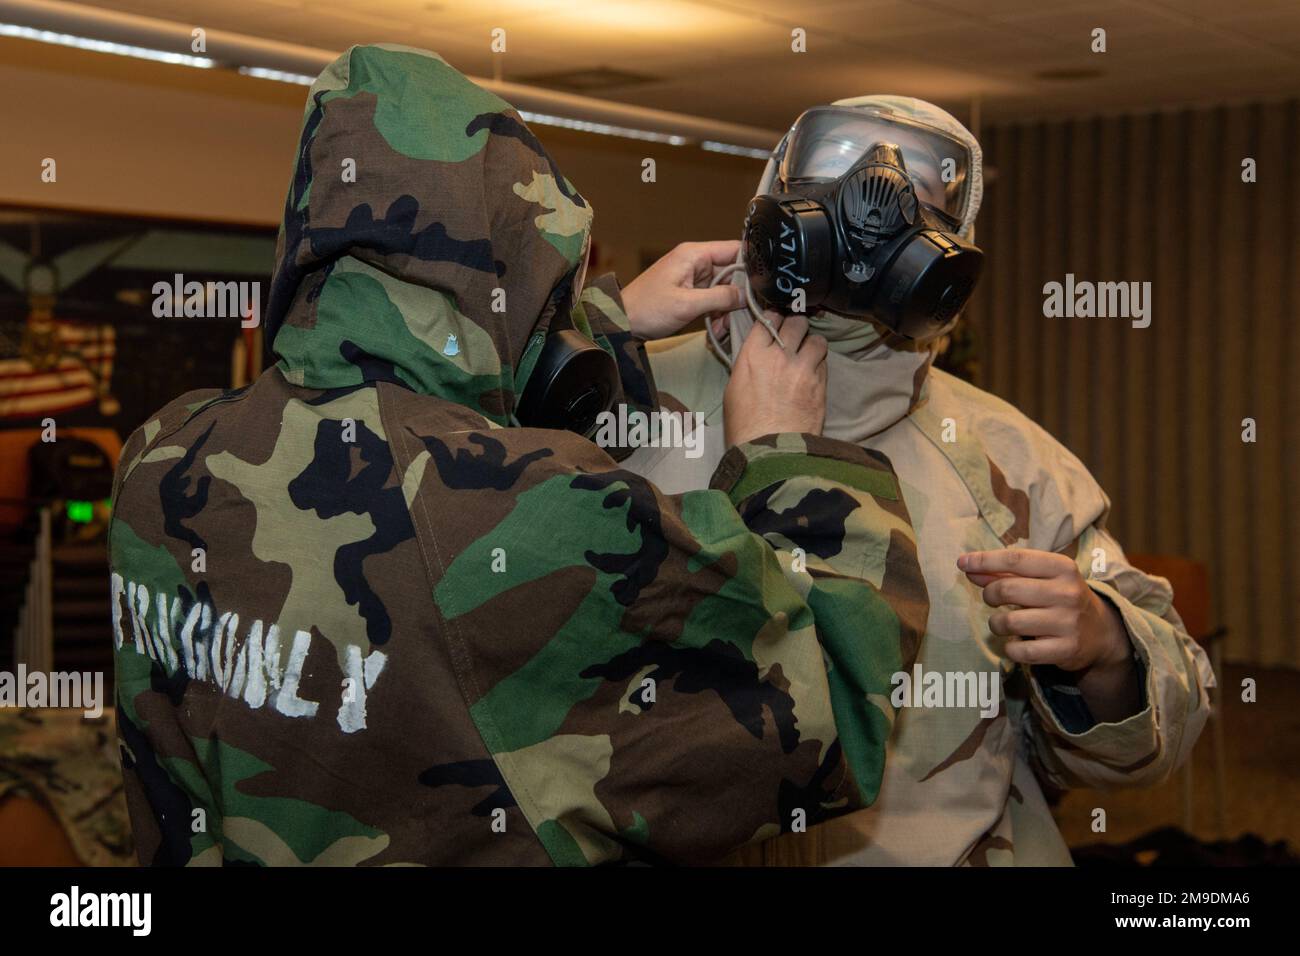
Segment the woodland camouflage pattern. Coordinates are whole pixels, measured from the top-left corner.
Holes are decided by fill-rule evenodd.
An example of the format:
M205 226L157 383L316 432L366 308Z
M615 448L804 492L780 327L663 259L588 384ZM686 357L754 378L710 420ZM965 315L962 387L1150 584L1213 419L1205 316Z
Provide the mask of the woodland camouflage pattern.
M122 768L140 857L145 864L562 864L711 860L740 845L872 803L879 789L891 719L888 676L913 659L929 607L909 521L888 459L849 444L807 435L773 435L722 456L706 488L670 498L576 434L510 427L516 400L555 310L572 308L576 325L618 356L628 404L653 408L656 391L609 276L573 300L570 288L591 227L591 210L510 107L429 54L399 47L356 47L326 69L311 90L282 232L267 322L279 363L245 390L192 392L166 407L127 441L117 476L110 542Z

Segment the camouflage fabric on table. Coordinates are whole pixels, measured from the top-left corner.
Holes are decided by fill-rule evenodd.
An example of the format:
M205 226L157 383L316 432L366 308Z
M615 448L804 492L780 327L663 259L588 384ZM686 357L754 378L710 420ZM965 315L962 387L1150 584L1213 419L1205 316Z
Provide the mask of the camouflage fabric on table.
M136 862L128 821L111 710L95 718L85 718L81 710L45 709L0 709L0 802L9 796L26 797L47 806L63 828L80 861L89 866L127 866Z
M656 393L610 278L574 298L568 289L590 230L591 210L512 110L430 54L398 47L356 47L324 72L311 91L267 319L280 363L245 390L184 395L129 438L119 469L110 542L122 761L141 858L146 863L354 864L557 863L709 860L739 845L872 803L878 790L890 721L887 675L913 658L928 605L907 513L887 459L844 442L780 434L727 452L707 489L669 497L575 434L510 427L516 400L554 310L573 307L575 324L618 356L628 403L653 405Z

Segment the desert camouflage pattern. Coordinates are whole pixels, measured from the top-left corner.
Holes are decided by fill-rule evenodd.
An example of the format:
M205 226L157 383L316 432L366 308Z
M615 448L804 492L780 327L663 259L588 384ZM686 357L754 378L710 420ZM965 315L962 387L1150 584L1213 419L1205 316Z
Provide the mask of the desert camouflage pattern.
M1167 581L1136 570L1104 527L1110 501L1080 461L1042 429L1004 401L931 367L930 352L873 345L837 321L815 317L812 326L832 337L829 360L830 416L826 433L886 455L895 467L916 533L931 607L917 661L925 672L988 672L1001 678L1001 706L994 717L981 718L979 708L904 707L894 723L880 798L870 809L742 851L733 860L741 863L880 865L1069 865L1072 861L1043 795L1043 787L1142 787L1163 780L1188 756L1209 714L1208 688L1215 683L1206 656L1182 628ZM1071 554L1094 590L1119 609L1143 675L1143 709L1120 723L1096 723L1064 673L1054 668L1022 668L1003 659L987 623L992 610L955 564L960 553L1003 547L1033 548ZM702 485L722 452L722 396L728 373L701 332L650 344L649 356L663 404L705 412L703 455L691 461L676 450L640 448L623 464L674 493ZM743 313L731 314L733 331L749 318Z
M267 319L279 363L246 389L186 394L130 437L117 472L110 542L121 760L140 859L147 864L561 864L698 861L871 804L878 795L892 720L888 675L914 659L929 607L909 517L887 458L854 445L810 435L774 435L725 452L699 490L670 497L576 434L512 427L515 405L550 319L561 309L619 359L626 403L654 407L655 387L609 276L574 298L571 286L587 240L592 211L512 110L430 54L398 47L353 47L310 90ZM340 175L355 160L355 183Z

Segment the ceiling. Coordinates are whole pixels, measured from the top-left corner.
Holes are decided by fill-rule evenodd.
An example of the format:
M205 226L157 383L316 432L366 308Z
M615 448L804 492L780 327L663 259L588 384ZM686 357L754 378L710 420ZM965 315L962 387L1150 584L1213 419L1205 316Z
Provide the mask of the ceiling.
M1107 113L1300 95L1300 0L595 0L110 0L82 0L90 5L335 51L359 42L388 41L433 48L465 73L526 83L575 71L603 70L634 74L633 81L580 89L588 95L781 130L808 104L864 93L895 92L927 98L966 118L978 100L981 120ZM506 54L490 52L491 30L506 30ZM807 53L791 52L791 30L806 30ZM1092 30L1106 29L1107 53L1091 52Z

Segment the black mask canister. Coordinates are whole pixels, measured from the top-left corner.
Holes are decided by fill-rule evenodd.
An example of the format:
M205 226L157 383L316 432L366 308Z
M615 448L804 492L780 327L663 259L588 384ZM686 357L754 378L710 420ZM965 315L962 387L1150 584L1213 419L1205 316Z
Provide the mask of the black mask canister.
M763 305L787 313L812 313L820 309L871 320L908 339L923 341L943 332L966 304L980 273L984 253L958 237L949 218L919 201L900 148L892 143L877 143L837 179L783 183L782 191L755 197L750 203L743 238L746 271L755 296Z

